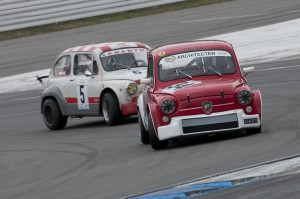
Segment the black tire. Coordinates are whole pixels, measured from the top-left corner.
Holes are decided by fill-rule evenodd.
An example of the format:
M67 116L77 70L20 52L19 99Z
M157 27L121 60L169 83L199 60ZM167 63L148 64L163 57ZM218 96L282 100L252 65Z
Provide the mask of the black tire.
M112 126L120 123L122 119L122 115L120 110L118 101L115 95L111 93L105 93L101 101L102 103L102 113L105 121L107 125Z
M246 131L248 134L256 134L261 133L262 129L261 125L259 128L249 129Z
M62 129L66 126L68 118L67 116L63 116L59 107L55 100L51 99L47 99L43 104L42 110L43 116L44 121L47 127L51 130L58 130Z
M141 118L140 112L138 110L138 115L139 131L140 139L143 144L148 144L150 143L149 134L147 130L145 128L143 122Z
M153 123L150 113L148 115L148 123L149 135L150 141L152 148L157 150L162 149L163 149L167 148L168 144L168 140L162 141L159 140L155 132Z

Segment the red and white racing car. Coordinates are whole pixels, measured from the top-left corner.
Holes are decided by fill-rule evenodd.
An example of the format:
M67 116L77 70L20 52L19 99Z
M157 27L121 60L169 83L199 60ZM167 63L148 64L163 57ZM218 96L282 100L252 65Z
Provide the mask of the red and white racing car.
M93 116L98 116L103 115L105 122L109 125L113 125L119 123L123 116L128 116L136 114L136 103L138 95L141 93L142 87L137 85L134 81L146 77L147 58L147 54L150 48L148 45L136 42L113 42L111 43L103 43L80 46L67 49L58 55L49 76L38 77L38 80L42 82L42 78L48 77L45 87L41 97L41 112L43 115L44 121L47 127L52 130L56 130L64 128L67 122L68 116L76 117Z
M235 53L231 44L223 41L191 41L167 45L155 48L150 51L148 57L148 61L147 78L141 79L136 82L140 84L145 84L144 92L139 96L137 106L138 111L141 142L145 144L151 143L153 149L162 149L168 147L168 140L183 136L187 136L207 134L213 134L244 130L252 132L261 132L262 104L261 94L259 90L252 90L249 86L245 78L246 74L254 71L254 67L240 68Z

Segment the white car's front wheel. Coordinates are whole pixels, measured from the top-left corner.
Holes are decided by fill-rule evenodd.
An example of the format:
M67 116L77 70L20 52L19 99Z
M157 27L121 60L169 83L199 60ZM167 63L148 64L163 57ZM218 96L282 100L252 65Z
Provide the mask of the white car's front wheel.
M122 118L122 116L121 111L120 111L118 102L115 95L111 93L105 93L101 101L102 101L102 113L105 121L107 125L111 125L109 126L115 125L121 122Z

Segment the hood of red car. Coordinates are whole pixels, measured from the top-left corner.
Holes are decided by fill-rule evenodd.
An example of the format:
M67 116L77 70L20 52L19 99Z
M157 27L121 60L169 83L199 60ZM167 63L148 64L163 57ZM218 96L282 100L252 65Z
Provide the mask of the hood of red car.
M178 100L186 100L188 95L190 99L197 98L213 96L220 96L222 92L225 95L230 95L234 94L234 91L237 86L245 82L244 81L243 79L236 79L221 78L217 79L195 80L186 81L174 84L158 90L159 93L168 93L173 95Z

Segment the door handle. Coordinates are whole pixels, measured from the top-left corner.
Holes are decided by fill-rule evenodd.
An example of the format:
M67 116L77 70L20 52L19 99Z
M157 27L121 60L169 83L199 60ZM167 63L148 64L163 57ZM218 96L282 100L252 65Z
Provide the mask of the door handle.
M76 79L74 78L72 79L70 79L70 81L74 81Z

